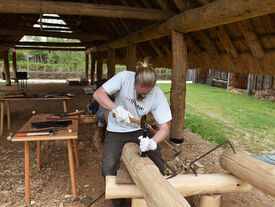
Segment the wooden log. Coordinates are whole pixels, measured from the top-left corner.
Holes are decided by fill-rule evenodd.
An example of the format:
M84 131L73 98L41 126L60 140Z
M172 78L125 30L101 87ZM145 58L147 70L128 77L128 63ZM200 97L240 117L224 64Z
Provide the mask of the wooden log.
M4 68L5 72L6 86L11 86L10 72L8 56L8 52L4 52Z
M196 176L192 174L178 175L168 180L167 181L179 192L185 197L188 196L204 194L223 194L228 193L249 192L251 189L251 185L245 182L233 175L228 173L223 174L200 174ZM127 198L142 198L143 196L139 189L136 185L132 184L116 184L116 176L106 176L106 199ZM149 182L150 185L153 182Z
M177 143L182 143L184 136L184 127L185 107L186 85L187 58L187 44L186 39L184 35L175 31L172 31L172 62L173 66L172 73L172 82L170 98L171 102L171 109L173 116L172 122L171 123L171 127L170 140Z
M30 29L26 30L20 29L7 29L1 28L0 31L0 35L23 35L36 36L55 37L73 39L82 39L97 40L101 40L110 41L112 38L108 35L104 34L100 34L82 33L73 33L57 32L39 31L40 30Z
M172 12L167 12L160 10L143 8L139 8L126 6L110 5L99 4L85 3L75 2L53 1L41 1L41 8L43 12L49 14L70 15L93 16L105 17L118 18L128 18L137 19L154 20L158 21L160 20L164 20L170 17L175 14ZM0 13L30 14L40 14L40 2L32 0L15 0L11 1L5 0L0 0Z
M274 13L275 7L275 0L243 0L239 1L225 0L221 0L219 1L215 1L198 8L188 10L180 14L174 16L163 23L154 24L132 33L120 39L97 46L97 51L103 51L109 48L117 48L124 47L130 42L136 43L158 38L169 35L173 29L174 30L180 32L185 33L202 30L247 19L263 15Z
M140 151L138 145L134 143L127 143L124 147L122 153L122 159L124 163L136 184L150 207L167 207L190 206L186 200L182 196L162 175L159 170L153 162L147 157L140 157L139 153Z
M235 155L230 149L225 151L220 158L220 163L221 167L237 176L255 187L272 196L275 196L275 166L261 161L256 159L249 154L239 150L237 150Z

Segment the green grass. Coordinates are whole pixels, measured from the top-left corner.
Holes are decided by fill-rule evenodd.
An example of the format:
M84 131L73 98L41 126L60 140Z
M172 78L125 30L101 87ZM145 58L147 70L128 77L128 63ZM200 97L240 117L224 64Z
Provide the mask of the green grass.
M275 104L250 97L243 94L236 94L229 92L225 89L210 87L206 85L198 84L187 84L185 120L185 127L196 133L205 139L218 144L228 139L236 146L247 150L254 153L265 152L274 152L275 146ZM163 91L166 92L170 90L171 84L158 84ZM170 100L170 96L169 92L166 96L169 102Z

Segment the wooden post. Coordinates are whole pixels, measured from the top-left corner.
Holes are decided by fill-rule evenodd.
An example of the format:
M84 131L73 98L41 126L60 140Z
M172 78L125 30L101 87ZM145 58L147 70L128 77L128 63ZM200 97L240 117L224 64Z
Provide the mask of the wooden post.
M89 80L88 74L89 62L89 54L85 54L85 77L88 82Z
M126 66L128 71L136 71L136 44L132 43L128 43L127 47L127 51L126 58L127 56L126 62Z
M30 141L26 141L24 142L25 144L25 200L27 204L30 204Z
M76 166L79 167L80 165L79 159L79 155L77 141L75 138L73 141L74 150L75 158Z
M96 72L97 76L97 81L102 79L102 74L103 76L102 72L103 74L103 67L102 63L103 65L102 61L103 62L102 58L102 54L100 52L97 57L97 74Z
M172 31L172 74L171 99L170 97L171 103L171 107L173 118L171 123L171 127L170 140L176 143L182 143L184 140L184 128L185 106L186 84L187 60L187 44L186 39L184 35L175 31Z
M4 103L6 102L2 101L1 102L1 121L0 125L1 123L0 130L0 136L3 136L4 132Z
M41 142L39 139L37 142L37 168L40 169L40 165L41 161L40 163L41 159Z
M221 167L237 176L255 187L272 196L275 196L275 166L256 159L249 154L238 150L237 150L235 155L230 148L229 149L222 154L220 158L220 163Z
M68 145L68 155L69 159L70 175L72 188L72 192L73 198L76 198L77 196L76 185L75 181L75 177L74 173L75 173L74 169L73 156L72 147L71 140L68 139L67 141Z
M13 63L13 76L15 79L17 70L17 65L16 52L14 52L12 53Z
M108 79L114 76L115 74L115 50L113 49L109 49L108 52L107 64L108 72L108 76L107 74Z
M179 207L190 206L186 200L181 195L161 174L159 170L153 162L147 157L140 157L139 153L140 151L138 145L134 143L127 143L124 147L122 153L122 159L130 174L136 184L144 196L145 199L150 207Z
M11 123L10 108L10 101L5 102L7 103L7 129L10 130Z
M9 67L8 52L4 52L4 64L5 74L6 82L6 86L11 86L10 74Z
M221 195L204 195L200 196L200 198L199 205L195 207L219 207L221 202Z
M92 53L91 56L91 70L90 75L91 81L91 85L94 84L95 78L95 71L96 59L94 55Z
M250 96L252 95L252 88L251 90L252 86L251 88L252 84L252 76L254 75L248 74L247 90L247 95Z
M227 86L227 88L231 86L230 85L231 73L229 71L228 75Z

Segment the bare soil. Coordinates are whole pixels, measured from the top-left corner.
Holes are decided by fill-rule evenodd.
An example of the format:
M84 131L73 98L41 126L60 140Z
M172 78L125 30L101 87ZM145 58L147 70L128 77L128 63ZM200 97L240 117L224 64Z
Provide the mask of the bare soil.
M80 167L76 167L75 172L78 200L74 202L71 194L71 190L69 170L67 148L66 142L46 141L42 142L42 152L41 169L36 169L36 146L35 142L31 142L30 166L31 174L30 179L32 207L51 207L84 206L107 207L111 206L110 201L104 199L104 181L101 175L101 152L97 152L92 142L95 126L94 124L80 124L78 142L80 162ZM24 143L20 142L11 142L6 139L8 133L5 129L5 135L0 138L0 206L4 207L25 206L24 159ZM185 135L185 142L177 147L183 152L176 158L173 157L174 153L165 143L161 144L161 149L164 159L179 173L186 173L184 166L188 166L190 162L211 149L215 147L215 145L186 130ZM40 101L31 102L28 101L24 102L11 102L11 131L18 131L21 127L31 116L33 110L38 113L47 112L62 112L63 108L62 103L58 101L54 102ZM65 84L33 84L29 86L29 94L64 93L72 93L75 95L73 99L69 101L69 111L74 111L77 109L85 109L91 100L91 96L86 95L83 90L84 86L68 86ZM275 206L275 198L265 194L254 188L251 192L245 193L222 195L221 207L271 207ZM224 172L219 165L219 158L224 149L220 148L200 161L203 166L204 173L213 173ZM10 91L16 91L15 86L10 87L0 86L0 95ZM166 173L171 173L167 168ZM187 201L191 201L190 197Z

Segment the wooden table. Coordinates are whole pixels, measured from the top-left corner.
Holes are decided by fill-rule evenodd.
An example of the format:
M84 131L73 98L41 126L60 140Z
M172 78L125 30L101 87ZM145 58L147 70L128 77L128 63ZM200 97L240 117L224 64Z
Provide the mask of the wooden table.
M37 167L40 168L41 146L41 141L48 140L67 140L68 153L70 172L70 176L72 188L72 192L73 198L77 198L76 187L74 172L74 166L72 146L71 140L73 140L75 155L76 165L79 166L79 160L77 143L78 133L78 120L72 120L72 125L68 125L72 132L70 132L66 129L54 132L54 136L32 136L20 137L12 136L11 141L15 142L20 141L24 141L25 145L25 195L26 203L30 205L30 141L37 141ZM20 130L21 131L25 131L38 130L31 127L31 123L33 122L50 121L45 118L52 114L37 114L32 116Z
M22 97L18 98L0 98L1 108L1 112L0 129L0 136L3 136L4 132L4 111L5 103L6 101L7 109L7 129L10 130L11 123L10 112L10 102L15 101L52 101L61 100L63 103L64 112L67 112L67 100L68 100L72 99L69 97L65 97L47 98L27 98Z

